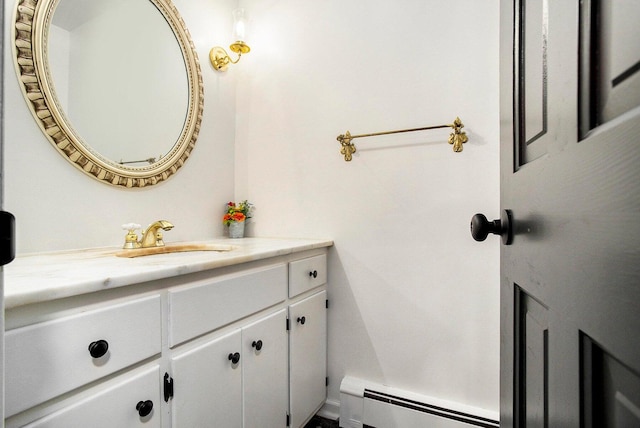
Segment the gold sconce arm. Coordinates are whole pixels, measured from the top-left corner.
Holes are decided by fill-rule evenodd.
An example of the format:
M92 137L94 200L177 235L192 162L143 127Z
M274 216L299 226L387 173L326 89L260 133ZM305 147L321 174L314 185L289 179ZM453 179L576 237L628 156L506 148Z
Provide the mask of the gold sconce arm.
M229 64L236 64L240 59L242 55L250 52L250 47L242 41L238 41L230 45L230 50L238 55L237 60L233 61L224 48L217 46L212 48L209 54L209 56L212 66L219 71L226 71Z
M337 138L342 147L340 152L344 157L347 162L352 160L352 156L356 151L355 145L351 141L356 138L376 136L400 133L412 132L451 127L453 130L449 137L448 142L453 145L453 152L460 152L464 149L462 145L468 141L468 138L466 134L462 129L464 126L459 117L457 117L452 124L440 125L418 128L398 130L356 135L351 135L349 131L344 134L340 134Z

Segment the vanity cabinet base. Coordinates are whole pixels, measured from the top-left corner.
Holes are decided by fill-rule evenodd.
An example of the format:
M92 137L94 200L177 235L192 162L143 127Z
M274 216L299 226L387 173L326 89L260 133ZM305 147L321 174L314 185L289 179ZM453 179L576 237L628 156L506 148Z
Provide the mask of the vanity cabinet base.
M327 330L326 248L236 265L232 268L208 271L129 286L125 289L71 298L11 312L8 324L16 327L6 332L7 392L7 427L57 428L83 426L102 428L123 427L183 428L206 427L243 428L301 428L326 401Z

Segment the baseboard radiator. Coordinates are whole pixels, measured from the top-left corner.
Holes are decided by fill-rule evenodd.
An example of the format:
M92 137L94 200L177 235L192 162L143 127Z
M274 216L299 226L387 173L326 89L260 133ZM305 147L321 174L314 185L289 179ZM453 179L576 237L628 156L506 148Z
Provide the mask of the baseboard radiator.
M414 393L378 384L371 383L351 377L345 377L341 383L340 396L340 428L472 428L476 427L493 428L499 428L499 417L498 413Z

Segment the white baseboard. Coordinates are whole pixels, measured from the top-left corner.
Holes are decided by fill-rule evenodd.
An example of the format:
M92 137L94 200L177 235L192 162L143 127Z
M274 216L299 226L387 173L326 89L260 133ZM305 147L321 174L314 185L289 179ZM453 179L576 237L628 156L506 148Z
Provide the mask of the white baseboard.
M327 399L325 403L322 408L318 411L317 415L326 419L333 420L337 420L340 415L340 403L341 402Z

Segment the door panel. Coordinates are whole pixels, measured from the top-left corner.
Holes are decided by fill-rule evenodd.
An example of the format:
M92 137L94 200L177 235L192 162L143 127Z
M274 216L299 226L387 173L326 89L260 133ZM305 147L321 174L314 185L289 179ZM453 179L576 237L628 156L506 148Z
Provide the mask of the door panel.
M548 115L547 104L547 55L548 21L546 0L525 1L516 2L514 29L515 33L515 43L521 53L520 58L514 63L515 81L514 104L516 121L514 122L517 153L517 167L523 165L542 156L546 153L546 147Z
M515 294L515 306L516 314L514 331L516 344L514 360L516 379L515 401L516 419L521 425L534 428L547 426L548 408L548 331L547 308L518 287L516 285Z
M582 98L580 116L582 138L590 131L601 124L608 122L640 105L640 28L637 24L637 17L640 13L640 2L612 0L582 0L580 14L581 35L580 42L580 79L580 89Z
M547 1L501 0L501 208L512 210L514 234L512 245L501 246L501 426L601 426L592 411L597 400L610 404L597 414L619 412L620 418L633 417L637 403L635 394L617 383L617 379L632 379L640 374L640 169L640 107L630 107L624 113L601 120L584 132L578 126L585 112L601 111L601 99L595 105L591 93L603 94L593 79L602 79L606 58L601 54L585 59L585 39L593 45L619 46L620 35L602 34L610 26L588 26L583 21L606 22L607 16L590 16L589 1ZM543 150L529 153L533 126L539 110L538 98L531 99L530 92L538 90L540 74L544 76L547 92L547 132L533 143L543 145ZM589 381L585 381L584 336L598 346L600 358ZM627 63L636 64L640 55L640 42L625 44ZM625 8L625 21L637 23L640 19L640 7ZM608 0L596 3L618 10L631 2ZM595 400L587 389L594 381L602 385ZM528 41L544 39L541 62L536 51L541 43ZM610 379L603 374L611 372L619 374Z
M585 421L584 428L608 427L635 427L640 426L640 377L585 335L581 335L582 349L581 374L583 409L582 419Z

